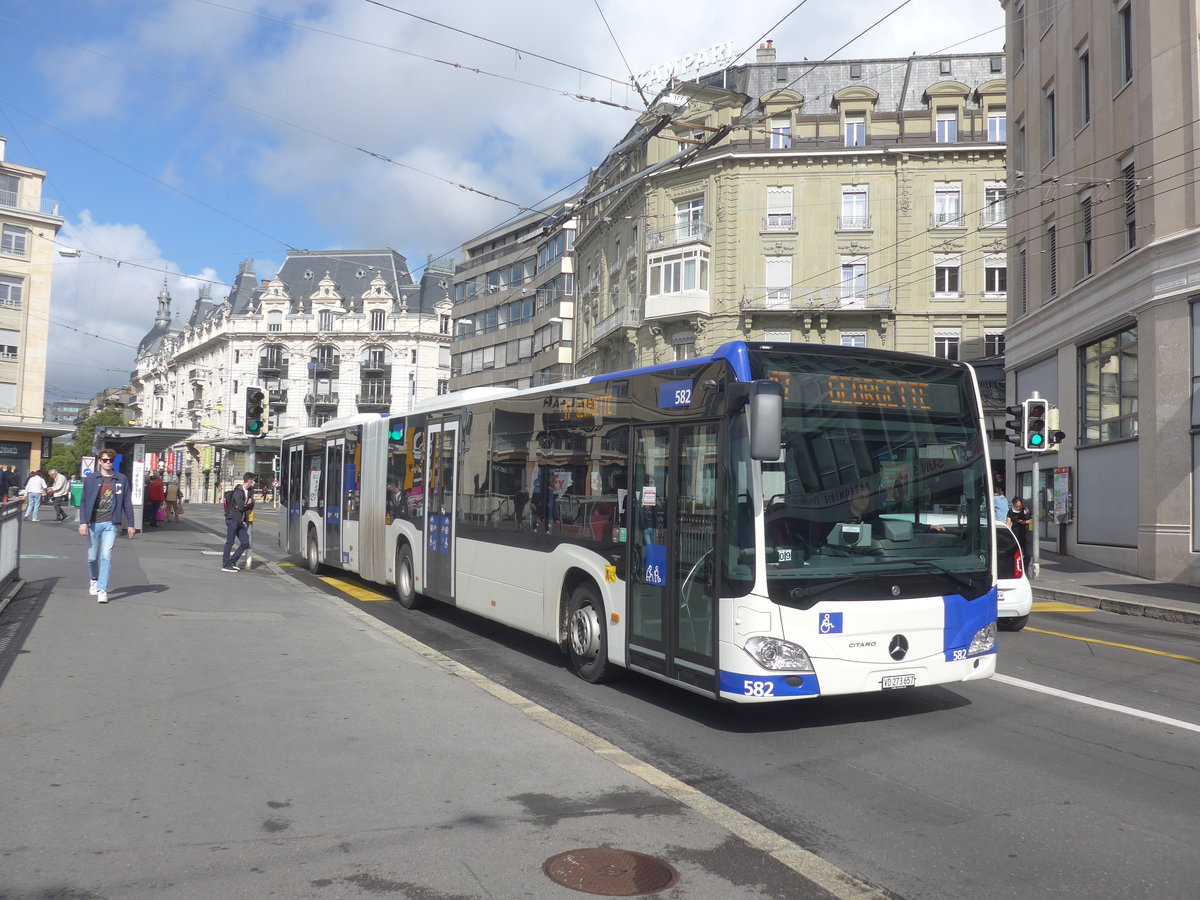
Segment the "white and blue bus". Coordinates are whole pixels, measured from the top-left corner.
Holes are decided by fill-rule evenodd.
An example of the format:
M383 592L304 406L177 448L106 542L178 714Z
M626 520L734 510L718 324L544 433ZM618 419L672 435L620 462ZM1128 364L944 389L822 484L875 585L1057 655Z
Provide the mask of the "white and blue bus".
M815 345L732 343L705 357L530 389L481 388L436 398L403 415L357 416L284 437L280 474L287 517L280 543L312 568L336 567L393 587L399 603L409 609L431 600L447 603L557 643L581 677L595 683L628 669L724 700L752 703L986 679L995 672L997 606L990 473L978 387L970 365L914 355Z

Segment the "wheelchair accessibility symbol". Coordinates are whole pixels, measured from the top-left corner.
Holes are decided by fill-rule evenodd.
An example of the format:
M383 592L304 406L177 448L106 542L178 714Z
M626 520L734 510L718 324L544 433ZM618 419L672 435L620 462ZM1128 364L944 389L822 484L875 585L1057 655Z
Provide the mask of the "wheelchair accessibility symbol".
M824 613L820 616L819 625L819 630L821 634L840 634L843 630L843 613L838 612L836 613Z

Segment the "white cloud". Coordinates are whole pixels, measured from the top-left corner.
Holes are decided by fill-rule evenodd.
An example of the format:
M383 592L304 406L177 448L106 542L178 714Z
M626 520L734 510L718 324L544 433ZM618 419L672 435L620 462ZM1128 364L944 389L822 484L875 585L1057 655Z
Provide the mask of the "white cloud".
M97 222L86 209L78 222L68 222L60 232L56 242L81 251L79 258L57 258L54 272L47 377L47 398L87 397L108 386L125 383L134 366L136 346L154 324L158 296L165 282L172 297L172 312L186 319L195 301L201 280L214 281L221 276L209 266L192 275L181 275L176 265L165 260L155 243L140 226ZM220 301L228 290L220 285L212 285L212 295Z

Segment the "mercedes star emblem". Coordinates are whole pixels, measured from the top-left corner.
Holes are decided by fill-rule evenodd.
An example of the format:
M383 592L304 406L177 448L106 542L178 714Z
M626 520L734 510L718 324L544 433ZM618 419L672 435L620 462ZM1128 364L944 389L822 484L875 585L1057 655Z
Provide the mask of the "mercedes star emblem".
M899 661L905 658L909 648L908 640L902 635L895 635L891 640L889 646L889 654L894 660Z

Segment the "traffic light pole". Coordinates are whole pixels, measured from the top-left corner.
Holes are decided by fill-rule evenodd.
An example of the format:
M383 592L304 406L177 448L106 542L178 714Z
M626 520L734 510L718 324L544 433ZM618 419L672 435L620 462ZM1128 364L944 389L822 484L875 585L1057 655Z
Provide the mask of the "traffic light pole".
M256 438L252 434L248 439L247 464L247 471L249 471L257 473L256 462ZM253 538L254 524L252 520L247 524L247 536L248 542L246 554L247 558L246 568L249 572L253 567Z
M1040 525L1039 520L1041 503L1040 502L1040 472L1039 463L1040 453L1034 452L1032 456L1032 487L1030 509L1031 513L1030 534L1032 564L1030 578L1035 579L1040 575ZM1033 391L1031 399L1040 400L1039 392Z

